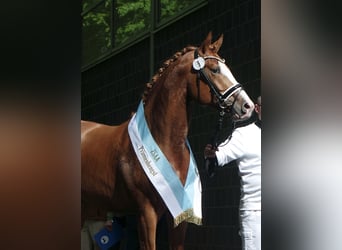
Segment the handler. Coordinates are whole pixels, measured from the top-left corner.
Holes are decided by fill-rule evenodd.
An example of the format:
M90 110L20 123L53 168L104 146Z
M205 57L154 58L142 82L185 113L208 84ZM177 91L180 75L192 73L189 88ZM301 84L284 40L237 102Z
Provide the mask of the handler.
M236 159L241 180L241 193L239 213L240 219L240 234L242 242L242 250L261 250L261 96L259 96L255 105L255 111L258 117L257 122L241 127L235 129L230 137L216 148L212 144L207 144L204 150L204 157L216 161L216 165L223 166Z

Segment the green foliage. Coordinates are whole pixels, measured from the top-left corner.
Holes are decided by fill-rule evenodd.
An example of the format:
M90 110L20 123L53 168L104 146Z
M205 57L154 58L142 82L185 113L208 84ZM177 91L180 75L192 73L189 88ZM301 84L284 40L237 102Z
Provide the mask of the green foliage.
M111 41L111 19L110 10L111 0L106 0L95 8L83 15L82 29L83 37L82 41L83 43L83 63L93 60L110 50L112 46Z
M151 4L153 0L83 0L82 10L86 13L82 15L83 19L82 28L83 34L83 63L93 60L105 53L107 53L114 47L120 46L134 39L139 35L149 31L151 18ZM160 19L162 20L170 18L197 2L196 0L160 0L160 9L158 10Z
M133 1L118 0L116 8L116 19L114 19L114 26L116 26L115 35L115 46L123 44L130 39L138 34L148 30L150 26L150 17L151 1L147 0ZM117 21L115 24L115 20Z
M169 18L174 16L188 7L192 5L197 2L194 0L160 0L161 4L161 12L160 14L161 20Z

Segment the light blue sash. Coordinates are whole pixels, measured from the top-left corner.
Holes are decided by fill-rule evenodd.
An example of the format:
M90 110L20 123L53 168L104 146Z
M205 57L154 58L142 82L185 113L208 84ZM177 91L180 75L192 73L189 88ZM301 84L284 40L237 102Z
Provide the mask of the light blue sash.
M138 158L146 174L161 196L174 218L174 226L185 220L197 224L201 224L202 215L201 200L201 183L196 164L189 142L186 142L190 152L190 161L185 185L183 186L179 178L171 165L155 141L149 129L145 119L143 103L141 102L136 113L131 120L128 129L132 144Z

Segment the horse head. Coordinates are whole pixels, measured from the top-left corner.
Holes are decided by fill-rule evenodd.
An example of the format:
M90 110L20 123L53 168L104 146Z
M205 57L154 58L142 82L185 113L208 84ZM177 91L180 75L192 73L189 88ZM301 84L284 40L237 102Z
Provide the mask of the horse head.
M223 33L218 39L218 40L212 43L212 33L210 32L200 46L201 47L196 48L193 53L189 53L188 57L192 62L191 74L188 79L188 91L193 99L197 99L199 103L206 105L214 105L220 109L231 113L234 120L243 120L247 119L251 116L254 109L254 104L244 90L241 84L237 82L230 70L225 63L225 60L223 59L217 54L223 42Z

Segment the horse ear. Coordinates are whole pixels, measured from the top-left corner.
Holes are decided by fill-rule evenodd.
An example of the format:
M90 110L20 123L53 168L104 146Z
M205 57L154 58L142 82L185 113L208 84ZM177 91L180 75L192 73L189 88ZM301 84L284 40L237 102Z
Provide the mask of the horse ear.
M217 53L219 50L223 42L223 34L221 34L218 40L212 44L209 45L209 49L210 49L214 52L212 53Z
M200 51L201 50L204 55L208 49L212 51L212 53L217 53L219 50L223 42L223 34L221 34L217 41L216 41L213 43L211 43L212 39L212 32L210 31L207 36L205 40L202 43L200 47Z
M205 40L202 43L199 49L204 55L206 51L209 47L211 43L212 39L212 32L210 31L207 36Z

